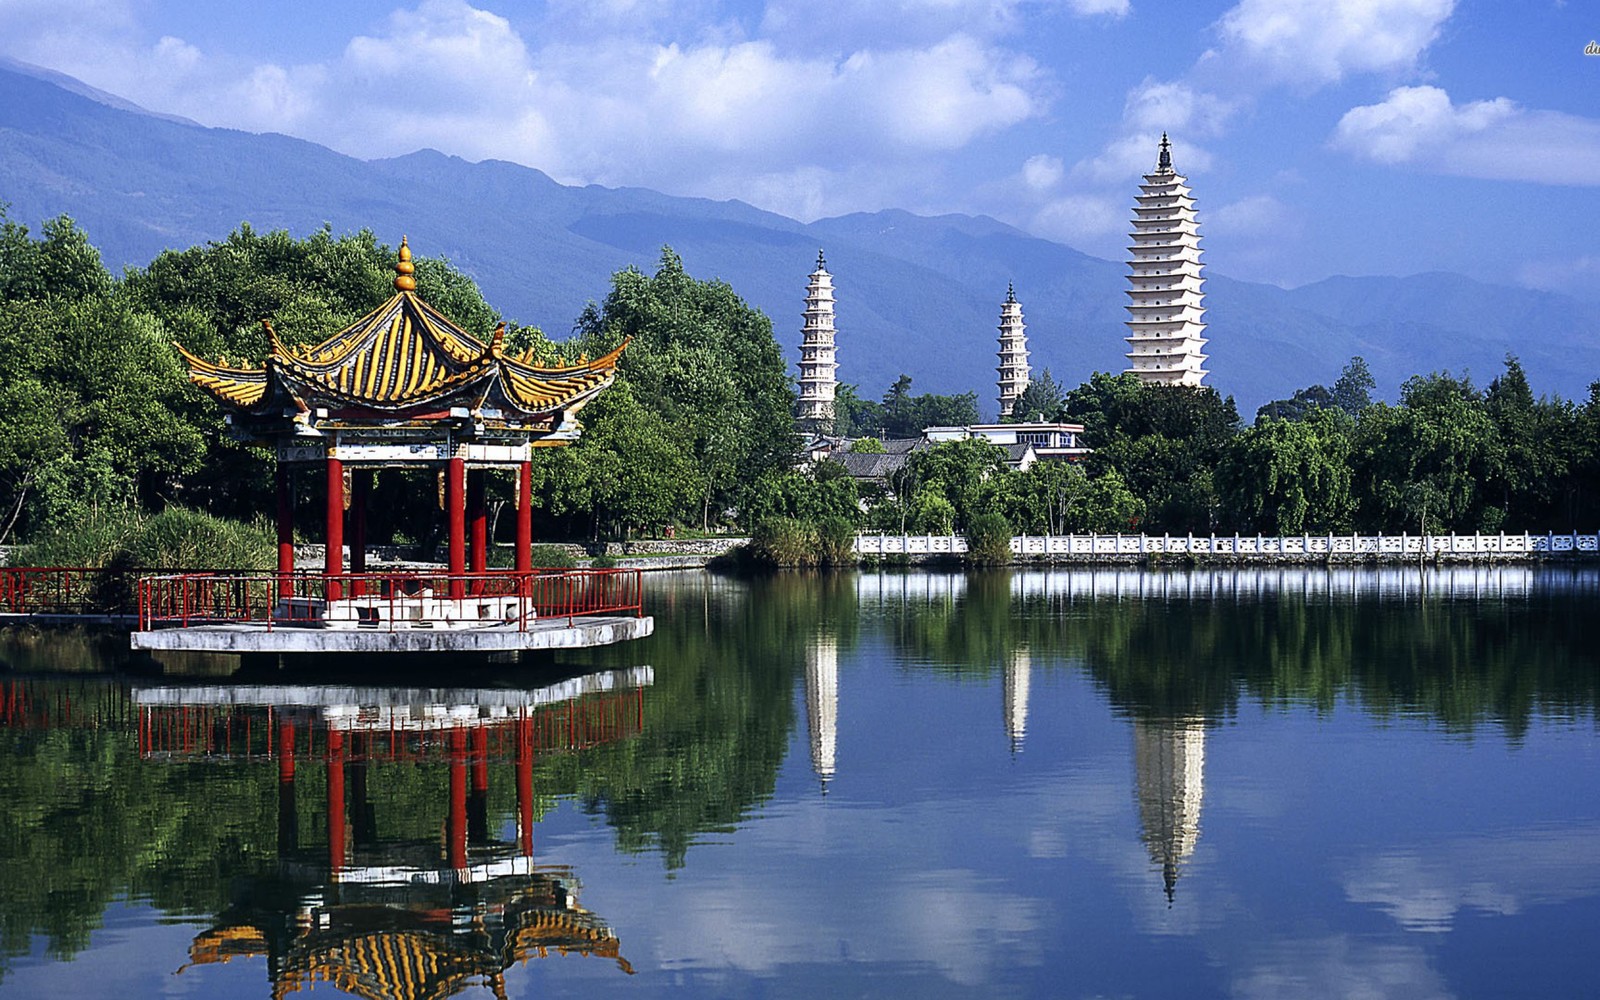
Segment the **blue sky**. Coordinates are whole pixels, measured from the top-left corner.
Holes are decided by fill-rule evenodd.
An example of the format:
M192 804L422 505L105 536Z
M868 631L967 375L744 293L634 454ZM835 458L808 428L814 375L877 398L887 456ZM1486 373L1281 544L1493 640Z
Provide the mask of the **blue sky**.
M160 0L0 0L0 53L67 73L148 107L212 125L289 133L367 158L431 147L471 159L500 158L540 168L559 180L743 201L804 220L883 208L986 214L1105 258L1121 259L1137 175L1152 165L1159 132L1172 133L1177 163L1195 187L1212 271L1290 286L1337 274L1405 274L1438 269L1600 299L1600 58L1583 52L1600 34L1600 4L1589 0L1240 0L1235 4L1105 0L678 0L329 0L266 5Z

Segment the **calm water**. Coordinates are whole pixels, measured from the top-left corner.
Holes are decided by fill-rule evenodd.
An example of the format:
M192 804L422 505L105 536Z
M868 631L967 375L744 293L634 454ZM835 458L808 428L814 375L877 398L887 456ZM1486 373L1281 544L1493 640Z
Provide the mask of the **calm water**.
M746 584L696 574L652 579L653 639L555 663L372 676L173 673L130 664L114 642L10 634L0 652L0 996L266 996L313 990L370 997L549 996L1551 997L1599 995L1600 855L1600 574L1510 568L1454 571L1089 572L791 577Z

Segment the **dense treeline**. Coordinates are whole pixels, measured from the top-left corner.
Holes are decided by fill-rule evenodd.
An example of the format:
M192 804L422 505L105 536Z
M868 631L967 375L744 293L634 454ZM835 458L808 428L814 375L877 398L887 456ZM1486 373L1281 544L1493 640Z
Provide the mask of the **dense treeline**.
M1397 404L1372 399L1374 383L1362 358L1353 358L1331 387L1314 385L1261 407L1252 426L1242 426L1233 401L1208 388L1149 385L1128 374L1100 374L1065 392L1045 373L1024 397L1031 416L1081 423L1092 454L1078 467L1040 461L1024 473L1007 468L1001 449L973 439L914 453L881 493L869 496L861 524L871 529L911 533L967 531L979 515L1001 515L1018 532L1122 531L1227 533L1594 531L1600 524L1600 382L1582 405L1552 397L1536 399L1518 360L1508 355L1503 372L1484 389L1447 372L1414 377L1402 386ZM790 485L781 494L795 497L781 513L804 518L832 477L819 470L810 496ZM868 438L855 451L880 452L882 443Z
M326 230L298 240L283 232L261 234L244 225L223 242L161 255L146 268L111 277L84 233L66 218L48 222L37 237L0 213L0 353L8 366L0 397L9 418L0 427L0 542L50 538L56 559L75 542L98 544L93 562L109 561L150 515L175 505L235 520L261 520L274 500L270 451L229 437L220 408L188 386L175 341L203 356L262 363L269 347L260 322L268 318L285 344L317 343L392 295L394 251L367 232L337 237ZM615 275L610 295L579 317L571 340L553 344L537 329L508 324L508 343L552 363L602 353L631 336L616 385L584 411L586 433L579 446L540 453L536 471L537 530L545 536L602 537L673 524L715 527L730 521L760 477L796 464L792 385L769 321L722 282L695 281L667 249L654 276L630 268ZM442 529L430 476L386 471L377 478L370 522L371 541L432 543ZM445 261L417 258L418 293L470 332L487 339L500 319L470 279ZM307 475L296 489L301 525L315 525L318 483ZM510 494L509 477L494 490L502 500Z
M630 268L615 274L609 293L577 318L571 340L555 344L534 328L508 325L510 343L551 362L601 353L631 337L615 386L584 410L585 436L576 447L542 452L536 464L536 532L545 537L608 538L672 527L752 529L779 518L816 526L917 533L969 532L977 521L1026 533L1101 531L1233 532L1592 530L1600 523L1600 383L1584 403L1535 397L1515 357L1485 389L1445 372L1412 378L1394 403L1373 400L1374 383L1358 357L1329 388L1315 384L1268 405L1244 428L1232 401L1212 389L1144 385L1132 376L1099 374L1069 390L1045 372L1026 390L1017 417L1080 421L1093 454L1081 466L1042 462L1020 473L991 445L967 440L917 452L878 485L862 484L828 461L799 472L793 384L769 320L722 282L695 280L668 248L652 275ZM174 340L202 355L260 363L267 352L263 318L290 344L317 342L391 295L394 251L367 232L338 237L326 230L302 239L242 227L224 241L160 256L145 268L110 276L86 235L65 217L46 223L37 237L0 213L0 407L0 542L57 537L132 550L146 517L175 506L243 522L262 519L272 501L270 454L228 437L219 408L188 386ZM859 439L856 452L882 451L881 439L915 437L925 426L975 423L976 395L915 394L904 375L876 403L841 386L835 431ZM433 543L442 529L427 474L385 471L377 480L368 537L374 542ZM487 339L500 318L468 277L443 260L417 259L419 292L468 330ZM318 483L310 475L296 487L302 525L315 525ZM498 509L511 492L507 480L491 487Z

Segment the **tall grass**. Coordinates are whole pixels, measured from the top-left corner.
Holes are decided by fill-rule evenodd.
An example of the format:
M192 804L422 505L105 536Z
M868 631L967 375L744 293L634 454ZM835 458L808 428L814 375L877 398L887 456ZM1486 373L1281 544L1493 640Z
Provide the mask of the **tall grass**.
M1002 514L991 512L978 515L970 519L966 534L968 549L964 559L969 565L982 566L1009 565L1013 559L1010 545L1013 535L1012 527Z
M809 523L786 517L769 517L757 523L751 535L747 551L754 562L780 567L813 567L818 563L819 550L817 529Z
M855 525L847 518L840 516L832 516L823 519L816 527L818 559L821 565L838 567L855 565L858 561L854 551Z

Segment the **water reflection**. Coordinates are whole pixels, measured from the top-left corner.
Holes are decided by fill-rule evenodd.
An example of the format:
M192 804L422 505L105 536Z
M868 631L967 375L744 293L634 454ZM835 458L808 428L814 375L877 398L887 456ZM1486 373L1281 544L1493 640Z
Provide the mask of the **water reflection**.
M0 931L0 994L50 981L39 952L85 971L107 955L96 929L118 920L183 921L182 945L151 949L144 989L227 996L230 974L280 995L325 984L366 996L446 996L476 984L507 995L592 994L621 984L644 994L1227 995L1426 989L1470 995L1456 945L1501 920L1545 963L1596 919L1594 724L1600 664L1590 631L1600 574L1533 568L1135 571L1114 568L977 574L786 575L750 582L694 575L650 581L660 630L645 646L595 650L537 670L566 670L547 683L495 670L447 687L19 675L50 663L50 646L36 642L0 682ZM90 657L81 641L59 657Z
M1201 808L1204 795L1205 727L1197 720L1152 721L1137 720L1132 721L1136 791L1142 838L1153 864L1160 869L1169 904L1173 901L1181 864L1194 853L1199 837Z
M503 997L505 970L553 954L603 957L628 974L633 971L607 921L578 904L580 881L571 868L534 863L535 767L540 760L635 739L644 726L644 690L655 680L652 667L640 667L569 677L537 689L411 689L318 685L131 685L34 679L0 684L0 726L45 734L84 732L131 733L140 763L188 775L196 765L235 775L237 767L269 763L276 775L275 848L254 858L235 858L216 917L194 939L182 971L243 958L264 959L273 997L328 983L360 997L443 998L479 983ZM510 836L500 837L490 820L491 777L515 790ZM202 808L196 820L223 842L246 816ZM168 857L162 865L199 860ZM446 781L429 780L442 767Z
M836 640L832 636L818 635L807 650L805 684L808 728L812 767L820 782L824 795L836 769L838 717L838 652Z
M1031 679L1031 657L1027 646L1020 646L1012 652L1005 665L1002 688L1003 711L1006 733L1011 751L1014 755L1022 751L1027 729L1028 704Z

